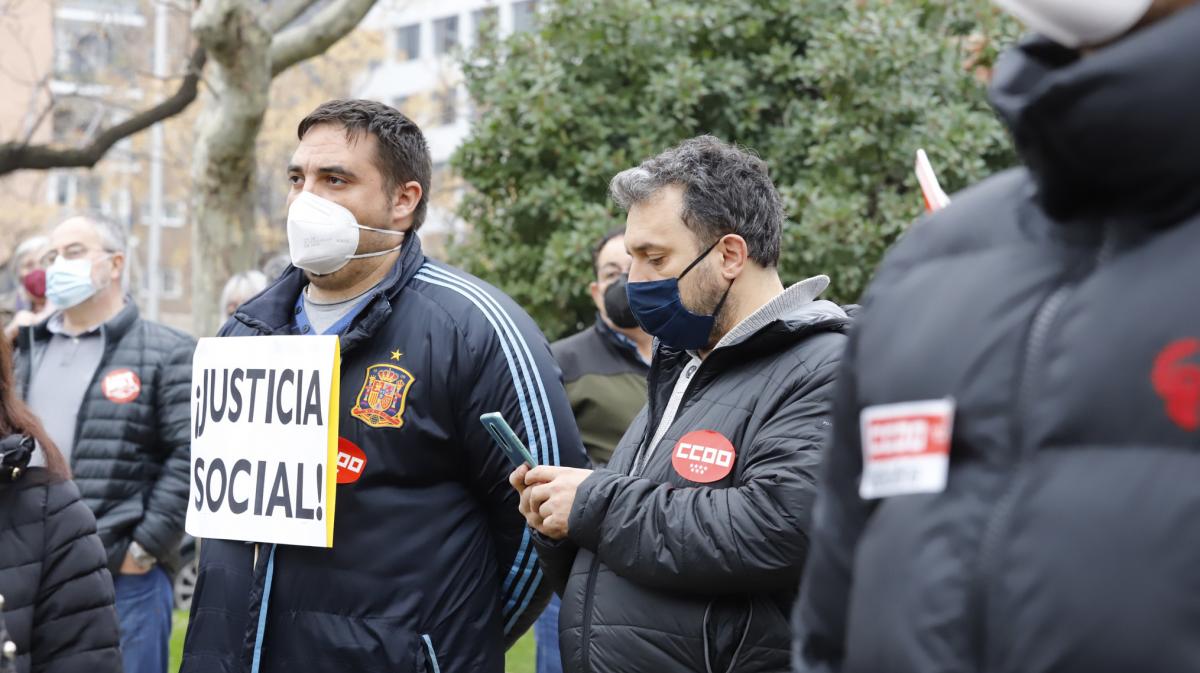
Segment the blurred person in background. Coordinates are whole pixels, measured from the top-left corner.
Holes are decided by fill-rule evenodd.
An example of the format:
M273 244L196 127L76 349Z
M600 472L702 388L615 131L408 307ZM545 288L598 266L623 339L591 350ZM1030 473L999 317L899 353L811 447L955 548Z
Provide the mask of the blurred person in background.
M290 254L284 251L283 253L273 254L264 261L262 265L262 271L267 278L269 284L277 279L280 278L291 264Z
M47 297L59 310L45 321L20 330L15 370L20 393L45 426L47 435L64 455L85 502L95 515L116 590L116 605L121 625L121 645L126 673L162 673L167 669L172 603L171 575L178 566L189 482L191 360L196 341L177 330L143 319L123 286L127 249L124 229L99 214L69 217L53 230L42 263L47 271Z
M4 329L4 338L14 343L20 328L29 326L47 318L54 309L53 305L46 300L46 281L45 270L41 265L41 259L49 243L48 237L38 236L23 241L15 250L12 261L12 272L16 287L16 311L12 319Z
M239 306L265 289L268 284L268 277L262 272L255 270L252 270L236 274L229 279L224 286L220 299L223 321L231 318Z
M122 668L117 617L113 609L114 591L104 548L96 534L95 517L70 479L67 463L32 412L19 398L10 363L10 344L0 339L0 671L10 664L15 673L120 673ZM44 467L29 467L34 455Z
M944 209L913 226L889 252L867 292L842 370L802 596L795 614L794 668L804 672L997 671L1063 673L1200 670L1200 487L1200 313L1192 310L1200 287L1200 94L1200 5L1193 0L996 0L1040 35L1005 52L995 67L990 95L1025 164L962 192Z
M568 396L593 468L602 467L608 463L617 444L633 419L645 404L647 374L652 353L653 337L640 328L630 308L626 287L632 258L625 249L624 227L608 233L597 242L593 252L592 261L595 278L589 285L589 292L597 311L595 323L584 331L552 343L551 349L561 369Z

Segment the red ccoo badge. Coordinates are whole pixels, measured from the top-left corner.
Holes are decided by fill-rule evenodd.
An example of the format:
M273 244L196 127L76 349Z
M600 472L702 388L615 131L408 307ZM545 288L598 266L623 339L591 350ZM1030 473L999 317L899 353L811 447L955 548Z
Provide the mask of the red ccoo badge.
M139 397L141 390L141 382L137 374L127 368L112 371L106 375L101 384L101 389L106 398L116 404L126 404L134 401Z
M361 476L367 461L365 454L356 444L344 438L339 437L338 442L337 475L337 484L343 484L352 483L358 480Z
M736 452L730 441L720 433L708 429L685 434L675 446L672 455L672 464L676 472L687 480L700 483L710 483L718 481L729 475L736 459Z

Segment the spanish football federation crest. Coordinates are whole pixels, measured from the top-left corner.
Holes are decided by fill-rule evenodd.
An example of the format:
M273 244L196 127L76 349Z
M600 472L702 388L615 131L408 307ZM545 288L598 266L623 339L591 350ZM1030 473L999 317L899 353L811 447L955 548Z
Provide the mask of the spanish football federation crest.
M364 383L358 395L355 407L350 410L351 415L372 427L398 428L402 426L407 394L414 380L413 375L408 371L392 364L376 364L367 369Z

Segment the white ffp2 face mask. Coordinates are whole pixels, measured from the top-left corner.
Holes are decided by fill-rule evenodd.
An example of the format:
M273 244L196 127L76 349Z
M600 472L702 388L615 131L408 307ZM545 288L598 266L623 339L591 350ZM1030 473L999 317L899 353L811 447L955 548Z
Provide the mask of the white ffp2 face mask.
M342 268L352 259L371 257L388 254L401 248L404 232L386 230L360 225L353 214L345 207L309 192L303 192L292 202L288 213L287 230L291 262L298 268L320 275L331 274ZM402 237L401 243L390 249L356 255L361 229Z
M1102 44L1127 32L1146 14L1154 0L993 0L997 5L1014 16L1034 31L1072 49Z

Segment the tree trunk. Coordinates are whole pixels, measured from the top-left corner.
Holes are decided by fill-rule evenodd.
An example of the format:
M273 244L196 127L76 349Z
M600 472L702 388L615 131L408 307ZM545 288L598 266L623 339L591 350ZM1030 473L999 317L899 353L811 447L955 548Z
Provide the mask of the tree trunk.
M254 223L254 201L256 158L256 141L268 103L272 77L301 61L319 55L356 27L377 0L334 0L298 26L288 26L316 4L316 0L283 0L271 4L268 12L260 0L203 0L192 16L192 31L201 46L207 51L211 65L204 78L209 87L197 125L197 140L192 169L193 191L191 214L193 331L199 337L215 334L223 307L218 306L220 289L232 274L254 268L258 251Z
M226 280L234 273L254 267L257 248L254 231L255 142L267 107L272 76L270 57L271 34L261 25L257 13L246 0L206 0L193 16L193 32L212 58L205 78L210 88L197 123L197 144L193 160L192 243L192 276L193 332L198 336L211 336L220 325L219 294Z

